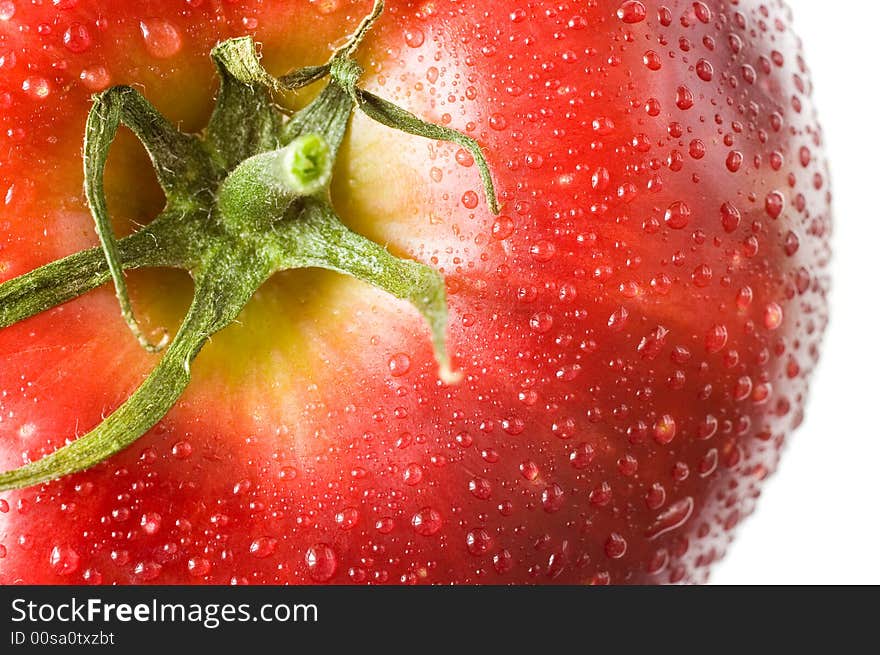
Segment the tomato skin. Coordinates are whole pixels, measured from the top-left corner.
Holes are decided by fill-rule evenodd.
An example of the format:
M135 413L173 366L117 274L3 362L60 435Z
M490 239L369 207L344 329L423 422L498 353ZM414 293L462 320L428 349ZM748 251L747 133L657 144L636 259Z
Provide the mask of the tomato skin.
M647 1L525 5L469 0L458 4L393 2L360 52L366 87L426 118L473 133L488 154L503 206L499 218L488 213L474 166L453 147L401 136L356 115L334 177L333 200L344 220L367 237L441 269L448 281L451 351L466 380L454 387L439 384L426 328L414 311L361 284L314 272L287 273L263 288L236 325L217 337L195 363L193 384L168 417L134 446L94 469L40 487L0 494L0 583L638 583L703 581L754 504L791 431L799 422L825 324L830 221L828 175L806 69L785 8L778 3ZM365 2L67 2L35 6L21 2L0 28L0 194L0 281L97 242L81 194L80 148L89 95L99 83L135 83L170 118L195 131L210 113L213 73L207 54L217 39L252 32L273 71L322 61L370 8ZM0 332L0 465L8 469L45 454L92 426L128 396L155 363L130 336L109 289L102 289ZM162 205L137 146L123 138L112 156L107 188L119 225L147 221ZM185 297L179 276L134 275L135 302L148 324L173 326Z

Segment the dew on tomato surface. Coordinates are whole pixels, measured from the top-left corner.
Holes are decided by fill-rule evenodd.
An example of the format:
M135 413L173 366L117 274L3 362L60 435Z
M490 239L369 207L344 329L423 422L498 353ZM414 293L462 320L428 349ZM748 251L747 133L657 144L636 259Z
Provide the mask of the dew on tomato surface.
M423 536L433 536L440 530L443 524L443 520L441 514L435 509L431 507L424 507L413 515L411 521L412 526L416 533Z
M650 539L655 539L662 535L682 527L692 515L695 505L693 497L688 496L675 502L657 516L654 522L650 525L645 534Z
M169 21L161 19L149 19L140 22L140 30L147 52L152 56L158 59L166 59L174 56L180 52L183 46L183 39L177 27Z
M74 22L64 31L62 39L64 45L66 49L75 54L79 54L85 52L91 46L92 40L88 27L83 24L78 22Z
M249 548L249 551L252 556L256 558L261 559L271 556L275 551L277 546L277 539L266 536L261 536L251 541Z
M625 23L634 24L645 20L647 14L647 10L644 4L638 0L625 0L620 6L617 11L618 18Z
M338 559L335 550L329 545L325 543L318 543L313 545L306 551L305 558L308 572L310 577L317 582L327 582L335 576L338 568Z
M63 545L57 545L53 547L49 557L49 564L53 571L59 575L66 576L70 575L79 569L80 561L80 556L78 552L69 546Z
M480 528L478 529L469 531L466 535L466 544L468 552L472 555L477 556L481 556L487 553L492 548L494 541L492 537L487 530Z

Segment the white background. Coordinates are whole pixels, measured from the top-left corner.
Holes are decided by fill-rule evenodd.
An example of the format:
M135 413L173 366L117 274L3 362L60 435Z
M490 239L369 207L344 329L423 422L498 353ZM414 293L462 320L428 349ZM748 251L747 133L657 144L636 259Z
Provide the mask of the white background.
M876 66L879 43L880 5L872 0L788 0L794 12L794 29L803 39L807 62L813 73L816 100L827 139L835 201L833 285L831 323L804 424L790 442L777 474L768 482L755 514L745 522L727 557L715 570L711 582L722 584L787 584L880 583L880 319L880 130L880 78Z

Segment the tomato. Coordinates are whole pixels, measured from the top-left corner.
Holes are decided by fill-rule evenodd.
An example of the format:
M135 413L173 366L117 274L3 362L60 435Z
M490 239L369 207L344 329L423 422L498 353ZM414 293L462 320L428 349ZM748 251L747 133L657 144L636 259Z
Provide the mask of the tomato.
M445 278L448 313L446 343L461 380L440 379L429 328L414 306L362 281L311 267L277 273L262 285L231 326L216 334L192 364L192 382L167 415L134 444L94 467L53 481L0 493L0 583L655 583L704 581L750 511L792 430L800 424L827 317L830 204L828 173L806 65L783 3L602 0L586 3L391 0L354 55L364 70L359 85L423 118L475 138L487 158L502 210L493 215L470 151L390 129L355 110L333 170L329 198L347 227L399 257L425 263ZM334 0L1 1L0 6L0 282L97 244L83 186L81 144L92 95L116 84L133 86L175 125L192 134L206 127L218 88L210 50L221 39L252 34L271 73L324 63L370 10L371 2ZM96 426L138 388L163 355L144 351L121 319L112 285L107 285L0 330L0 469L8 471L45 456ZM148 157L130 133L121 133L111 150L105 180L108 205L119 239L153 220L165 203ZM194 292L182 271L143 269L127 273L134 311L147 337L176 332ZM296 110L316 96L318 84L276 98Z

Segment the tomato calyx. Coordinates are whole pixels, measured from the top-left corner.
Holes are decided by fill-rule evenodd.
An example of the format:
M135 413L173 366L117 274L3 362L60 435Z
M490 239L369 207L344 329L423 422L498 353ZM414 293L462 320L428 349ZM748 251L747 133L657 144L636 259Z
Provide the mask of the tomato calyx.
M273 274L291 268L320 267L353 276L412 304L429 324L442 380L455 381L445 346L446 302L443 277L428 266L392 255L385 248L348 229L333 211L328 189L336 156L354 109L398 131L455 143L470 151L479 168L490 209L498 214L497 200L486 160L476 141L461 133L429 123L357 86L363 70L351 56L382 12L383 0L379 0L351 38L324 65L307 67L275 79L263 68L251 37L230 39L211 51L221 82L214 112L203 134L182 134L135 89L118 85L98 95L87 119L84 147L84 190L101 246L73 254L0 285L0 327L7 326L79 296L112 280L123 317L140 344L151 352L164 351L156 367L131 397L90 432L36 461L0 475L0 490L26 487L89 468L131 445L164 417L189 385L191 364L210 337L234 321L256 290ZM113 236L102 183L109 148L121 123L132 130L147 150L166 198L165 208L149 225L120 241ZM188 271L195 283L194 299L176 335L153 343L140 329L128 296L123 270L143 267L172 267ZM272 92L297 90L329 77L325 88L308 106L289 117L273 103Z

